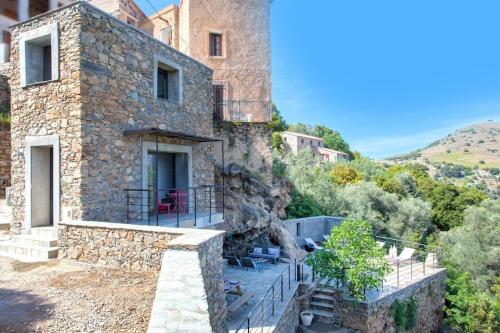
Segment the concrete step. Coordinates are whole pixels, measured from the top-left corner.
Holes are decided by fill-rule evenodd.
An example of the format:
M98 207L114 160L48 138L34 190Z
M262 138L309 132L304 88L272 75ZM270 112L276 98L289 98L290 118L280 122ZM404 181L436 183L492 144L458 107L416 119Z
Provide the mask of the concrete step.
M330 303L314 301L311 301L310 304L311 306L315 306L323 309L328 311L328 309L333 309L334 307L334 305Z
M13 255L20 256L33 257L45 259L50 259L57 258L58 254L58 247L45 247L23 244L14 241L8 240L10 241L0 241L0 255L4 255L9 256Z
M56 228L52 227L39 227L31 228L31 235L38 238L48 239L57 238L57 233Z
M330 288L319 287L314 291L321 293L334 294L334 289Z
M19 235L14 235L11 237L11 241L18 243L23 244L42 247L57 247L57 238L54 237L50 238L43 238L28 234L21 234Z
M334 297L330 295L320 294L321 293L316 293L312 295L313 300L314 299L319 299L329 301L333 301L334 299Z
M315 309L309 309L308 311L312 313L316 316L328 318L332 318L334 317L332 311L323 310Z

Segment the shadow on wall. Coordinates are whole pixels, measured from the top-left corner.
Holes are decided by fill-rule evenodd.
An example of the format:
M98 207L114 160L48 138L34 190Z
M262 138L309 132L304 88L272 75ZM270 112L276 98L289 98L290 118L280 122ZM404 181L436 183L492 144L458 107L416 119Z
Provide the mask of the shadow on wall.
M41 331L37 329L38 323L44 322L50 318L54 308L54 304L49 302L44 298L32 293L28 291L23 291L0 288L0 332L24 332Z

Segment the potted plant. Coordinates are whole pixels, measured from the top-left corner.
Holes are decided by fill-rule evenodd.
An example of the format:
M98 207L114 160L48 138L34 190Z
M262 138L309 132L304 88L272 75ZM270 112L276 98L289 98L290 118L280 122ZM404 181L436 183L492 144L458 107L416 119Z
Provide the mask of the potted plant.
M314 317L314 316L311 312L307 311L304 311L300 313L300 315L301 321L304 326L310 326Z

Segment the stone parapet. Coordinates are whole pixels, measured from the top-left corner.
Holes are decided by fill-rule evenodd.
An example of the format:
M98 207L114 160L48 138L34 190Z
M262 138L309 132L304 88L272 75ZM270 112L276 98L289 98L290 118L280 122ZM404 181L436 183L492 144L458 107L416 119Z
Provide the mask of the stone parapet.
M222 254L223 232L203 230L193 230L195 231L174 239L169 243L164 255L148 332L227 332L226 313L226 306L221 262Z
M372 333L395 333L400 330L396 324L391 307L396 301L401 302L407 302L414 300L416 304L416 321L414 327L408 332L439 332L442 324L443 315L444 297L446 286L446 269L440 269L439 271L422 279L406 287L402 288L374 301L355 301L350 299L346 299L341 292L335 291L333 303L333 316L332 323L338 325L361 332Z
M109 267L130 269L135 271L154 270L160 270L162 253L167 247L167 243L189 231L182 229L167 228L100 222L73 221L59 223L58 232L59 258L75 260Z

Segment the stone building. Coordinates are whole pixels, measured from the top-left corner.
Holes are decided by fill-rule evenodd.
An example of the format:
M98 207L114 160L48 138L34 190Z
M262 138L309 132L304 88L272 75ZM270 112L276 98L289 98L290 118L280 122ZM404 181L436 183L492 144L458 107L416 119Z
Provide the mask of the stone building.
M317 137L304 134L300 133L285 131L281 135L283 139L285 148L287 151L291 152L296 155L300 151L306 149L310 149L314 156L319 156L325 162L336 162L339 160L348 160L350 156L346 153L327 148L324 145L323 139Z
M147 189L153 187L152 181L166 189L214 186L214 157L212 151L217 142L213 137L211 70L201 63L166 45L149 35L84 2L80 2L21 23L12 27L12 48L11 52L12 178L13 232L37 226L56 224L60 219L123 222L128 218L129 189ZM139 201L152 202L148 195L139 194ZM39 51L42 57L33 57ZM161 193L162 199L170 193Z

